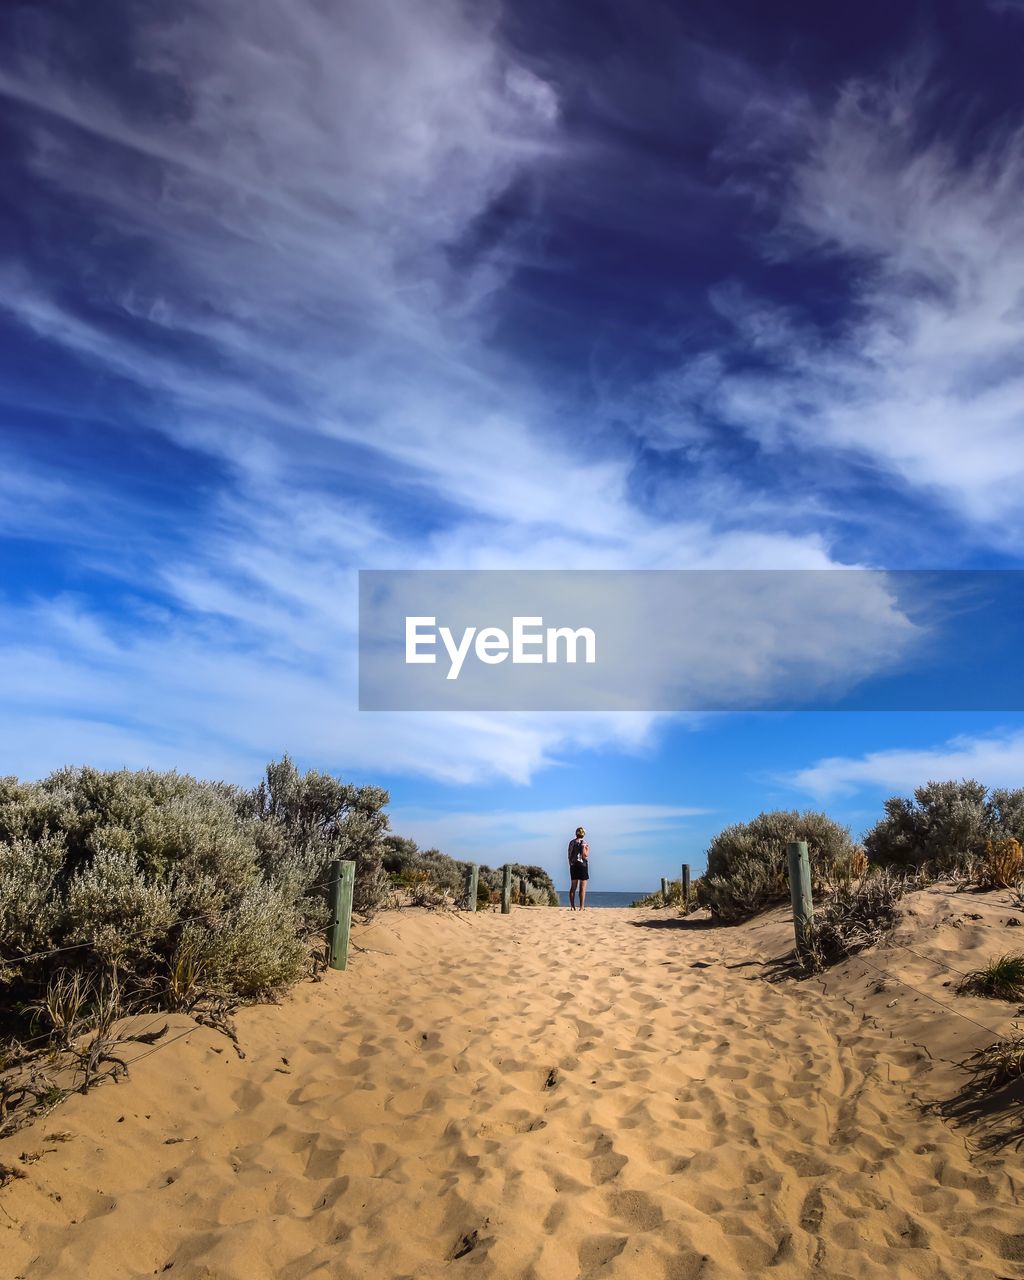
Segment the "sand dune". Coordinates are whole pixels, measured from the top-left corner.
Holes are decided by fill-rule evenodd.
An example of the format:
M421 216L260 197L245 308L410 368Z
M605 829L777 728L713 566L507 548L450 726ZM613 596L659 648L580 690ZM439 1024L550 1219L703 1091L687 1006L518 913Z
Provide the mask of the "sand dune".
M660 912L521 910L455 919L411 911L389 914L354 935L360 947L348 971L299 988L280 1005L246 1010L238 1018L244 1061L225 1038L204 1027L139 1062L129 1081L72 1100L44 1122L0 1144L0 1162L41 1153L0 1195L0 1273L32 1280L108 1280L157 1274L213 1280L479 1277L723 1279L755 1275L862 1279L1024 1277L1024 1214L1016 1201L1022 1159L1011 1149L972 1155L962 1131L919 1109L919 1098L943 1093L954 1074L909 1040L946 1036L943 1052L963 1052L947 1013L914 1011L912 990L871 992L869 970L852 964L818 984L767 983L760 961L787 946L783 913L738 930L679 927ZM924 905L907 926L933 946L962 929L941 919L947 905L918 894ZM950 1001L941 970L924 953L918 979ZM963 1005L1006 1025L1012 1008L971 1000ZM893 1037L894 1019L908 1020L909 1038Z

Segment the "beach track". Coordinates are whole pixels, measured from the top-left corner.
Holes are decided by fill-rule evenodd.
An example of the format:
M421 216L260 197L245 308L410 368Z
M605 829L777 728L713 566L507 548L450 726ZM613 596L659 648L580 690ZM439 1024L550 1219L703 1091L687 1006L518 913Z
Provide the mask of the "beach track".
M390 912L356 931L351 967L238 1016L242 1060L225 1037L204 1026L139 1062L128 1081L73 1099L44 1121L0 1144L0 1159L27 1174L0 1191L0 1274L32 1280L105 1280L166 1274L172 1280L376 1280L505 1277L526 1280L727 1280L758 1276L844 1280L974 1280L1024 1276L1024 1211L1016 1201L1021 1161L1017 1153L972 1154L964 1132L921 1110L915 1086L927 1057L846 1002L797 984L766 982L749 930L709 928L652 911L515 909L509 917ZM169 1036L189 1026L189 1019L172 1016Z

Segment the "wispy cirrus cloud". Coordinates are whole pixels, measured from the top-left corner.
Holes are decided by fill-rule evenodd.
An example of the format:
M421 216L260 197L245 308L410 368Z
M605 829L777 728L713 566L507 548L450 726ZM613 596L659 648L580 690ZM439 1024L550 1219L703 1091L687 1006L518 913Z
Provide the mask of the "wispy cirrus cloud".
M1024 774L1024 732L1017 730L977 736L963 735L931 748L899 748L870 752L858 757L827 757L786 777L787 785L821 800L851 795L863 790L882 788L908 795L928 780L978 778L990 786L1018 787Z
M566 751L609 743L634 751L656 730L653 717L466 717L452 733L439 722L361 718L354 711L355 570L359 567L444 568L831 567L835 562L817 494L794 504L716 455L718 422L734 421L763 454L793 448L807 466L853 451L922 484L974 494L968 511L984 521L996 483L984 466L942 470L942 451L912 422L907 445L889 439L901 400L917 396L944 348L907 281L932 267L904 264L896 242L905 224L927 232L930 206L944 257L959 261L938 225L966 205L968 221L984 223L984 189L934 152L931 205L909 201L904 223L883 212L898 185L899 151L873 156L867 139L885 128L882 100L850 90L800 160L785 154L789 252L827 243L878 262L878 285L857 295L861 328L829 346L789 307L762 308L739 289L718 287L713 305L772 376L734 370L731 347L691 361L673 378L582 405L502 340L505 306L543 219L553 173L572 173L577 157L557 85L508 51L494 13L457 4L194 1L173 15L126 5L115 64L104 66L54 11L32 14L0 57L0 88L19 130L18 175L52 233L0 264L0 306L10 330L77 372L96 401L131 390L111 432L131 450L142 436L161 437L191 463L178 471L193 498L186 511L148 510L146 499L95 469L63 467L59 449L36 467L21 457L5 483L9 522L33 539L61 542L92 584L59 603L28 597L6 611L2 657L12 693L8 767L43 769L48 748L66 760L93 755L83 725L109 726L103 763L139 763L201 750L236 777L284 746L337 767L390 767L458 781L500 777L522 782ZM644 490L637 458L655 436L670 447L685 432L699 442L682 469ZM709 66L701 91L722 115L743 111L736 59ZM107 418L85 425L75 395L54 378L44 393L79 430L107 431ZM829 214L846 172L871 213L848 222ZM853 444L847 415L863 407L869 421ZM1002 441L1007 421L995 411L988 447ZM797 93L787 100L787 129L802 116ZM841 679L845 649L830 654ZM753 628L750 670L761 653Z
M791 95L775 118L765 109L772 96L761 86L740 118L752 133L735 136L721 154L754 190L772 192L773 229L761 240L766 254L781 262L797 263L811 255L844 261L850 283L842 318L825 326L812 319L798 297L782 303L725 283L714 294L714 307L735 339L676 373L664 390L676 414L661 413L655 440L700 440L710 421L737 427L769 454L789 450L869 468L910 492L930 494L994 544L1011 547L1024 526L1023 378L1019 355L1024 346L1024 161L1024 125L1013 121L966 153L961 140L925 130L931 86L919 59L886 78L848 81L824 115L809 98Z
M11 732L11 767L35 772L61 759L97 758L108 764L216 756L234 777L283 747L339 767L395 768L460 782L496 776L523 782L562 751L610 742L630 751L651 734L652 716L465 718L457 724L359 717L353 710L356 567L650 566L691 563L829 565L821 538L749 527L718 534L699 513L666 520L634 501L629 442L581 441L530 374L490 341L501 290L516 268L520 223L512 218L497 235L483 225L495 200L568 158L556 89L505 52L492 21L450 0L426 9L400 0L342 5L227 2L191 4L170 19L154 11L124 10L127 63L101 75L52 16L39 14L0 62L0 90L22 124L22 165L54 220L70 207L69 237L4 268L3 308L12 324L114 384L134 386L148 399L135 430L159 433L219 472L188 516L188 537L131 537L132 518L108 504L101 473L66 478L100 515L68 530L68 508L25 485L13 497L24 529L79 542L79 557L121 592L103 601L29 602L7 610L3 658L12 694L10 725L47 723L48 734Z

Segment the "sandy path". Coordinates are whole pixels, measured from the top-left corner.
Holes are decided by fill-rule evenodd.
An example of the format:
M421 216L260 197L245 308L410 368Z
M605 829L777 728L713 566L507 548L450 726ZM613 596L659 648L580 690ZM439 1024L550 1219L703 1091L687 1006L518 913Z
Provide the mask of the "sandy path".
M387 916L356 936L365 947L346 972L300 988L279 1007L245 1010L239 1020L246 1061L206 1028L139 1063L129 1082L74 1100L37 1128L0 1144L0 1162L37 1149L46 1153L1 1194L0 1273L32 1280L113 1280L157 1274L212 1280L459 1276L544 1278L641 1277L714 1280L755 1275L862 1279L1024 1277L1024 1213L1014 1200L1016 1157L973 1164L960 1134L915 1109L906 1084L920 1068L920 1053L866 1024L855 1010L764 983L750 964L749 932L672 927L653 912L520 910L459 920L410 912ZM65 1142L43 1140L54 1129L72 1133Z

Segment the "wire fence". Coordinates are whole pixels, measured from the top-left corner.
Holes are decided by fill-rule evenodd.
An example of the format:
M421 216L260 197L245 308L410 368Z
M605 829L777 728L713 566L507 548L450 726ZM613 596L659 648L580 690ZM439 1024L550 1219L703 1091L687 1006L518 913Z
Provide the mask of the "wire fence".
M94 937L53 948L26 953L0 954L0 964L16 964L45 959L56 955L96 946L97 939ZM221 918L210 911L190 916L180 917L164 922L155 927L150 925L136 931L118 935L118 941L130 941L148 934L155 935L184 924L201 922L209 924L219 923ZM341 877L312 885L306 894L311 898L322 890L326 891L335 885L341 883Z
M47 1046L53 1046L57 1053L67 1053L69 1043L104 1034L95 1020L83 1016L78 1027L73 1017L66 1027L57 1022L46 1030L29 1036L11 1035L8 1040L18 1058L8 1070L17 1070L26 1063L25 1052L30 1059L46 1053ZM132 1008L130 1002L114 1019L120 1022L154 1013L154 1004L170 997L177 1003L181 996L180 986L172 981L153 988L135 988L130 998L142 1007ZM158 937L177 927L193 924L216 925L223 918L209 911L186 916L181 916L136 930L118 934L118 943L129 943L148 936ZM20 953L0 955L0 965L12 965L36 962L97 947L100 939L95 936L59 946ZM163 1005L156 1008L155 1015L141 1027L132 1028L126 1039L130 1041L144 1037L162 1021L176 1013L190 1013L188 1008L173 1009ZM307 892L308 898L315 898L342 882L342 876L312 884ZM312 939L325 937L323 924L296 931L296 940L308 944ZM197 1029L198 1024L132 1058L133 1062ZM40 1002L39 1013L44 1002Z
M1006 1038L1006 1033L998 1031L929 992L911 981L875 964L860 950L845 957L844 962L858 962L866 966L885 980L899 984L959 1019L999 1041ZM886 937L883 945L902 950L927 963L965 980L971 978L972 974L935 957L927 955L891 937ZM931 890L951 897L959 895L949 891L933 889ZM763 966L773 963L760 954L758 958Z
M996 1031L921 988L911 982L873 964L862 953L858 953L850 959L856 959L863 963L887 980L898 983L937 1005L953 1015L978 1028L997 1039L1002 1038L1002 1033Z
M97 938L92 938L50 949L26 953L0 956L0 963L8 964L23 963L44 959L56 955L96 946ZM130 941L148 934L155 936L179 925L196 922L215 923L212 913L203 913L198 915L177 918L166 922L162 922L157 926L150 925L136 931L124 934L118 933L118 941Z
M137 999L145 1001L145 1006L134 1009L127 1007L117 1014L117 1020L139 1017L153 1011L152 1002L168 996L178 996L178 988L174 985L168 984L154 990L137 993ZM34 1045L60 1038L63 1027L56 1024L47 1030L29 1037L15 1036L11 1038L20 1051ZM72 1026L65 1033L77 1039L93 1033L96 1029L95 1025L91 1026L84 1020L80 1030L75 1031ZM157 1019L176 1012L187 1012L187 1010L171 1010L163 1008Z

